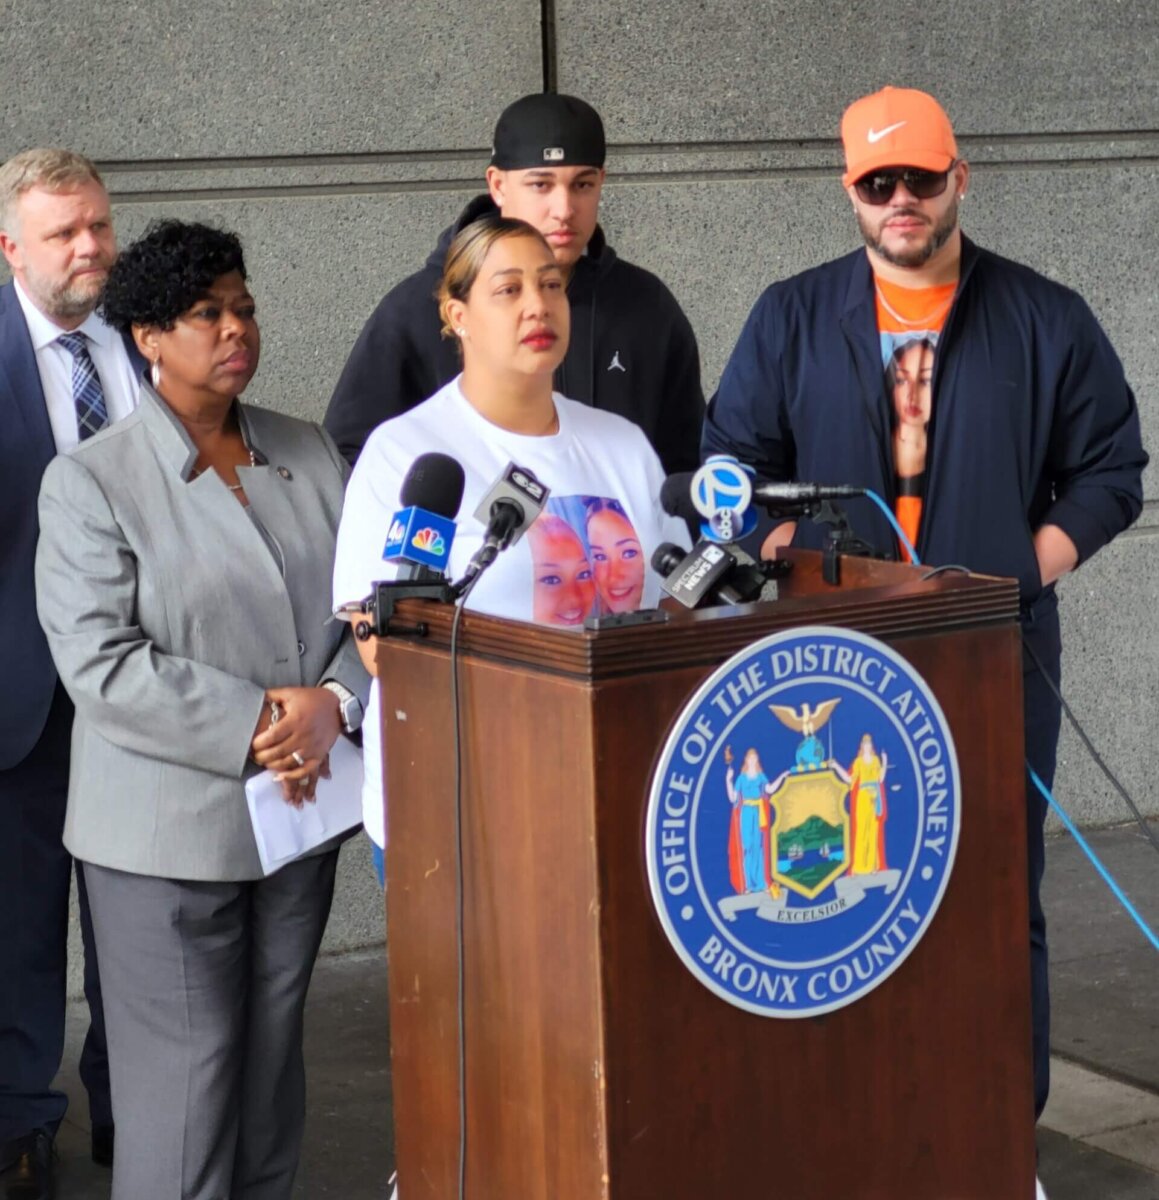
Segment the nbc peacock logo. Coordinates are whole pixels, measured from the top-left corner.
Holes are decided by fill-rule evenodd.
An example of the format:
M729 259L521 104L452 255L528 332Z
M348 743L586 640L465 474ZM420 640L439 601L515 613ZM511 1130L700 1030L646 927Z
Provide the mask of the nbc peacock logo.
M412 547L431 555L440 556L445 552L445 539L438 531L430 527L426 527L416 532L412 540Z

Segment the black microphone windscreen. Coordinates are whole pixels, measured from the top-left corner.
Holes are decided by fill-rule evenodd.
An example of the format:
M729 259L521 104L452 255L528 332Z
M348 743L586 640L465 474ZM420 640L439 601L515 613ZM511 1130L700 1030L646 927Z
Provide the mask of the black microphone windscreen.
M654 571L664 578L668 577L684 559L688 553L673 543L665 542L656 547L651 559L651 565Z
M691 486L695 473L691 472L682 472L668 476L664 481L660 491L660 502L663 509L668 515L679 517L690 523L698 524L701 518L692 501Z
M465 483L465 474L462 465L452 456L438 452L428 452L417 457L403 480L400 491L400 508L415 506L452 520L456 518L461 504Z

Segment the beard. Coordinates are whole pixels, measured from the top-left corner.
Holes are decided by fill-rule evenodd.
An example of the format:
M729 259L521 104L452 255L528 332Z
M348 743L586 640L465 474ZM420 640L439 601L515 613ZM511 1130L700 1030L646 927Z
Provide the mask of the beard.
M111 263L100 257L78 263L73 271L78 272L98 267L104 268L104 276L86 275L82 277L72 274L63 280L43 275L26 264L23 275L23 281L30 296L47 316L71 320L88 316L98 304Z
M958 207L956 199L940 221L934 225L924 242L900 251L890 250L881 239L881 229L886 220L902 215L921 217L921 213L913 209L902 209L892 213L880 223L876 229L872 228L859 209L856 213L858 224L866 245L885 261L903 268L915 268L923 265L948 242L958 223Z

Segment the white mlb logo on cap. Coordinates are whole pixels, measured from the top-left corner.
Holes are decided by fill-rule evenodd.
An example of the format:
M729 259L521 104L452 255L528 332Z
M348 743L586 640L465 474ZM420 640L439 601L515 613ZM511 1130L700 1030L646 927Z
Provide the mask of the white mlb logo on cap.
M561 147L545 147L543 151L543 158L545 162L563 161L565 155L565 150Z

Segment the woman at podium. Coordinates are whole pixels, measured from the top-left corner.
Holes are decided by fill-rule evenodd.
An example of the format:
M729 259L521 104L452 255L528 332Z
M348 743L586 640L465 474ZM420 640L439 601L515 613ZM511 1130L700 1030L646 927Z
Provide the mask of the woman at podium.
M470 592L466 605L479 612L580 629L589 617L656 606L660 581L647 564L660 542L688 543L684 524L664 514L658 501L664 470L643 432L625 418L566 398L552 386L569 345L570 315L565 275L543 237L529 224L495 215L482 218L461 231L450 246L439 291L443 335L458 341L463 372L419 406L379 426L368 439L348 487L338 538L333 593L335 607L360 600L396 570L383 562L383 543L399 505L403 481L417 456L436 451L451 455L464 467L465 485L447 571L457 579L484 540L485 526L474 514L480 500L510 463L527 469L551 490L547 504L528 534L499 556ZM380 688L390 683L376 680L364 726L366 759L364 817L381 872L381 848L385 843L380 735ZM362 643L365 663L374 672L373 643Z

